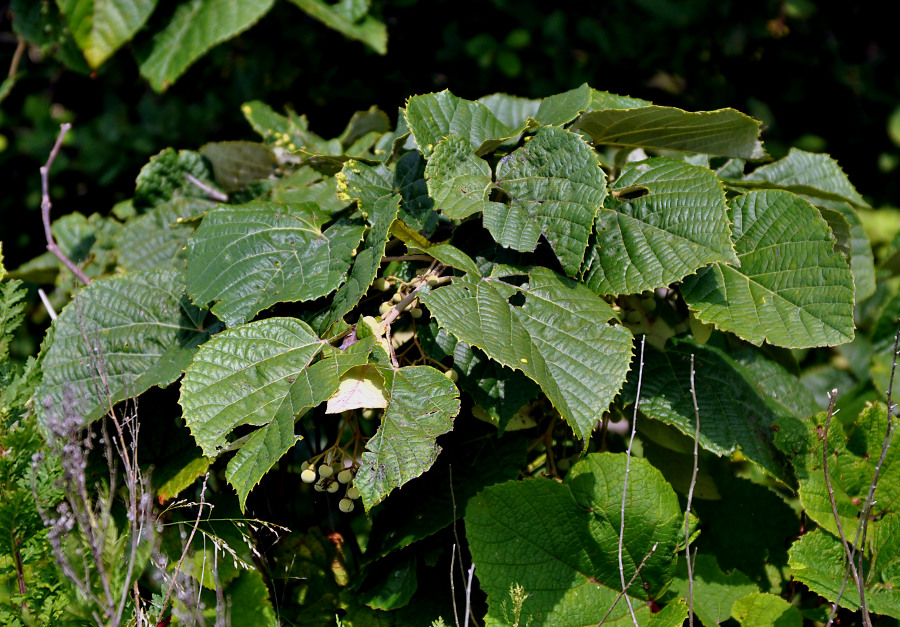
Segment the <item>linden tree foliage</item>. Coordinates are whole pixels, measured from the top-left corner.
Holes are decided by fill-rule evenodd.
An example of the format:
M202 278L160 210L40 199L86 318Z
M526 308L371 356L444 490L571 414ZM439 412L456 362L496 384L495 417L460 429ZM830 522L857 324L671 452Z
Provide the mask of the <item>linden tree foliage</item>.
M737 111L687 112L582 86L542 100L495 94L470 102L447 91L409 97L396 120L376 108L356 113L338 138L317 136L306 117L252 100L241 111L261 139L164 150L137 177L134 199L107 216L67 216L53 226L62 247L94 280L82 287L49 255L19 269L19 277L54 279L71 298L52 325L15 398L14 415L26 414L23 389L41 427L66 412L89 426L122 400L139 398L146 430L171 425L147 464L160 464L160 501L195 492L202 476L224 518L275 517L292 527L280 546L254 531L259 573L238 580L257 621L315 625L440 624L463 612L461 594L454 609L447 573L489 625L682 624L689 610L685 543L697 546L692 610L705 623L792 624L836 599L845 567L822 460L823 398L845 364L858 384L828 433L829 476L841 526L853 540L889 423L881 404L890 370L866 348L889 349L898 303L890 285L876 285L874 260L859 212L868 206L831 157L796 151L774 162L762 147L759 122ZM193 0L173 7L176 26L155 35L171 47L144 57L142 66L157 88L175 79L198 54L257 20L272 3ZM882 481L861 550L872 611L898 618L895 505L899 493L895 451L878 467ZM74 35L97 55L129 38L153 4L68 2ZM378 49L378 27L365 2L294 2L319 20ZM17 286L4 287L3 325L18 321ZM622 418L637 419L637 443L630 459L625 452ZM685 513L696 431L698 448L695 504ZM122 16L114 30L83 26L78 19L109 20L114 5ZM861 605L849 592L840 601L848 611ZM872 334L853 319L878 318Z
M186 70L211 49L252 27L271 10L276 0L181 0L175 3L161 3L156 0L56 0L54 10L33 10L26 0L12 2L13 24L18 35L38 45L44 44L45 33L59 30L58 19L65 21L65 43L73 42L84 58L79 60L70 50L60 51L59 58L80 72L83 66L91 70L99 68L121 48L134 40L142 45L135 47L140 73L157 93L164 91L183 75ZM388 50L386 26L372 12L371 0L344 0L334 3L317 0L289 0L307 15L350 39L357 40L382 55ZM139 33L156 14L163 14L164 26L158 31Z

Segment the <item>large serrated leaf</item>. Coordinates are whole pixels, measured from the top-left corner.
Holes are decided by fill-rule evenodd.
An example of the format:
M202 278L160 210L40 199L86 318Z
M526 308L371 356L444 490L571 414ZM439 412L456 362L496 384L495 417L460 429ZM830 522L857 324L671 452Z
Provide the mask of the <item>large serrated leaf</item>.
M152 48L149 54L139 65L140 72L157 92L163 92L184 73L186 69L213 47L231 38L250 27L271 9L275 0L243 0L239 3L228 0L188 0L177 7L169 24L154 36Z
M633 97L614 94L609 92L591 89L591 101L589 111L596 111L612 109L634 109L654 105L649 101Z
M481 156L491 152L505 141L517 136L524 128L514 129L504 125L484 104L461 99L446 90L442 92L411 97L404 112L405 119L422 154L429 158L436 145L446 136L455 135L462 137L475 149L476 155Z
M793 578L805 584L812 590L832 602L837 598L838 591L842 589L846 573L845 551L839 538L821 529L817 529L805 534L791 546L789 553L789 564ZM900 618L900 581L895 572L893 576L885 578L880 572L872 579L868 580L865 591L867 608L871 612ZM860 608L859 596L855 585L851 577L841 598L840 605L855 611Z
M424 298L425 304L441 326L467 344L480 348L492 359L506 366L523 372L540 386L580 439L587 441L595 424L620 389L628 370L632 349L632 335L626 328L606 324L614 315L610 307L586 288L544 268L534 268L528 275L528 285L519 287L492 278L480 279L469 275L455 280L452 285L434 290Z
M180 192L182 196L205 196L206 192L189 182L189 175L205 184L214 184L203 158L198 152L186 150L176 151L171 148L167 148L151 158L138 174L134 198L134 207L139 210L148 207L152 207L171 200Z
M846 202L864 207L868 205L849 180L837 162L827 154L812 153L792 148L787 156L773 163L759 167L744 177L744 181L770 183L799 195Z
M283 148L291 152L299 150L324 154L341 154L341 143L337 140L325 140L309 130L309 124L305 115L298 115L289 109L286 116L276 112L268 105L260 101L251 101L241 105L241 110L245 118L257 133L261 135L267 145Z
M289 0L308 14L328 27L339 32L347 38L361 41L379 54L384 55L387 51L387 32L385 24L368 13L369 2L363 2L359 0L342 0L336 3L327 2L323 0Z
M58 5L65 16L73 37L82 50L89 65L95 69L101 65L125 43L130 40L146 21L156 5L157 0L58 0Z
M460 405L457 387L438 370L427 366L411 366L395 370L388 368L378 368L385 380L384 389L389 395L389 401L377 432L368 442L354 483L359 489L366 511L382 501L390 492L422 474L432 466L440 451L436 438L452 429L453 419L459 411Z
M490 167L487 162L476 156L474 150L467 140L456 135L450 135L439 142L429 160L424 172L429 194L442 214L451 219L460 220L476 212L484 211L489 202L489 196L492 186L492 177Z
M229 436L236 427L243 425L259 426L268 424L289 395L292 385L326 345L304 322L288 318L270 318L223 331L204 344L195 356L182 381L180 402L186 423L205 456L213 458L230 443Z
M641 162L627 164L611 188L612 201L599 211L595 226L595 244L587 251L582 281L599 294L631 294L669 285L711 262L738 263L731 241L731 232L724 192L716 176L709 169L672 159L656 158ZM629 193L637 195L632 201L627 199Z
M773 442L772 426L776 421L776 417L753 387L752 383L744 378L730 358L713 348L702 346L690 340L675 343L664 352L651 347L646 348L642 381L640 409L645 415L674 426L683 433L692 437L695 430L695 417L692 397L690 391L690 357L695 354L695 375L697 399L700 416L700 446L718 455L727 455L740 448L743 455L774 476L780 478L786 478L786 471ZM636 368L623 391L623 398L630 403L635 397L637 374Z
M186 241L194 231L194 225L188 223L216 205L212 202L197 198L177 198L152 208L148 213L129 219L116 237L119 265L127 271L134 271L156 269L176 269L183 270L186 266Z
M720 625L730 617L733 604L742 597L759 590L746 574L736 569L726 574L720 567L714 555L700 553L693 557L694 562L693 577L693 610L704 626ZM688 584L687 569L684 560L679 560L678 573L672 587L672 591L686 599Z
M766 159L767 155L759 139L760 122L734 109L725 109L703 112L688 112L676 108L649 105L630 109L607 108L582 114L573 124L572 129L587 134L595 145L609 145L690 152L754 160Z
M43 379L35 395L37 412L43 423L61 419L71 413L82 416L86 422L97 419L109 410L110 404L135 396L156 385L167 385L176 379L188 364L197 346L209 336L202 326L203 312L190 304L183 294L183 280L176 271L139 272L97 280L83 290L62 312L51 328L43 347Z
M509 625L508 603L511 583L522 586L527 597L522 607L521 624L573 627L600 623L614 602L620 601L610 613L605 624L621 624L630 620L627 604L617 598L621 588L617 557L625 466L625 455L591 454L574 466L562 484L548 479L507 482L487 488L469 501L465 518L466 530L479 583L488 598L487 625ZM631 459L626 503L623 560L627 582L645 557L652 553L629 591L640 625L649 625L651 617L645 598L654 597L671 582L677 545L682 535L682 516L676 495L660 473L644 459ZM668 624L680 625L685 615L681 616Z
M210 142L200 148L199 152L211 163L216 182L228 193L245 188L250 183L261 180L265 180L273 175L277 166L277 160L272 150L263 144L245 141Z
M249 493L282 456L302 437L294 434L295 416L300 415L328 399L338 387L342 376L351 369L366 364L373 340L356 342L345 352L328 347L324 349L326 354L320 361L285 378L290 385L286 396L273 399L277 406L271 422L254 431L241 446L226 468L226 479L236 490L242 512ZM245 383L253 378L248 368L241 373L235 372L231 382Z
M542 127L525 145L499 161L496 170L496 187L503 191L509 199L509 204L491 203L485 207L484 224L499 243L521 251L532 251L536 247L538 234L544 235L559 259L567 275L574 277L581 268L595 217L607 194L605 175L593 150L577 135L555 127Z
M828 470L836 505L845 535L852 540L855 535L861 510L865 502L880 454L887 426L886 409L880 405L869 405L853 420L841 414L831 421L828 436ZM824 473L822 450L825 414L820 413L807 423L808 435L806 454L794 460L797 477L800 483L799 492L800 500L807 515L825 529L834 534L838 534ZM871 513L873 520L869 524L870 531L880 525L879 518L885 514L897 510L900 505L900 454L895 447L890 448L881 468L876 500Z
M522 98L499 93L479 98L478 102L487 106L496 117L510 128L517 128L524 124L529 117L541 124L561 126L573 120L581 113L589 109L591 104L592 89L584 84L572 90L537 100Z
M852 340L854 335L853 308L853 277L846 259L835 251L831 231L816 209L806 201L790 193L781 191L761 191L738 196L730 204L735 249L741 264L739 268L722 264L714 264L685 279L682 290L685 300L701 320L733 333L755 344L765 341L791 348L841 344Z
M218 302L211 310L230 327L247 321L260 311L276 303L312 300L328 294L343 283L351 262L351 253L362 237L363 225L339 222L323 232L320 228L327 218L315 204L281 205L259 201L253 201L244 205L219 207L206 215L200 227L188 241L188 292L195 301L201 303Z

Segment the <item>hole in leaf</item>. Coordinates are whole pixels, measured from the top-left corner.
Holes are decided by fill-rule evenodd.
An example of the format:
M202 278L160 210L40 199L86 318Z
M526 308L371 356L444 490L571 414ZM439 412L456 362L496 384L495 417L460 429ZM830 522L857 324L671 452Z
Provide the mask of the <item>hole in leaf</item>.
M508 302L514 307L520 307L524 305L526 300L525 296L522 292L517 292L508 298Z
M649 195L650 191L647 187L637 185L639 186L631 186L612 191L612 195L621 202L626 202L638 199Z

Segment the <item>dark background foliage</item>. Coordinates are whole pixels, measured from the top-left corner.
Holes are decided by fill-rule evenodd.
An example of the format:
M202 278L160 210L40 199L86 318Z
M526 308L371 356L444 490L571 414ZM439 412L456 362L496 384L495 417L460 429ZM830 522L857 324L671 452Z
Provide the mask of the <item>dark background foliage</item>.
M259 98L278 108L288 105L310 117L312 129L325 137L337 135L352 112L377 104L393 117L407 96L448 88L461 97L472 98L498 91L539 98L588 82L591 86L692 110L735 107L764 121L767 146L777 157L790 146L830 152L874 205L896 204L898 150L887 133L888 119L900 100L897 42L891 25L862 3L812 3L807 0L755 3L732 0L643 0L596 3L521 1L400 0L379 6L389 32L388 55L382 56L323 27L286 2L278 3L262 21L239 37L216 48L164 94L155 94L138 74L133 55L121 50L94 76L77 73L53 58L29 52L19 68L23 75L0 107L0 171L4 182L0 213L8 267L14 267L44 250L39 217L39 169L62 121L72 121L75 128L52 178L56 216L72 211L103 213L132 194L135 175L150 156L168 146L194 148L208 141L255 137L240 114L240 103ZM0 3L0 65L7 68L16 45L8 3ZM151 21L150 30L167 17L163 8Z

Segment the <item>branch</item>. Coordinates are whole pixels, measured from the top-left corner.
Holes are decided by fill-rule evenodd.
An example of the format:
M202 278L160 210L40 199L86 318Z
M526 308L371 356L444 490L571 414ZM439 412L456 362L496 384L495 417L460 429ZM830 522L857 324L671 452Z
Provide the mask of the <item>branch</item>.
M630 438L626 455L626 469L623 487L621 510L620 529L618 544L618 563L622 587L622 593L625 597L634 627L639 627L630 598L626 594L629 584L626 585L624 572L623 557L623 552L625 521L625 510L627 498L627 489L630 470L630 464L631 452L636 432L636 425L640 400L644 359L644 351L646 339L646 335L642 336L636 396Z
M844 550L847 561L847 572L839 592L832 606L827 625L831 625L837 611L839 602L845 589L848 579L847 574L852 574L861 598L864 599L864 588L854 561L855 544L851 549L843 529L830 477L828 466L828 459L827 440L838 392L836 387L828 393L829 402L826 413L826 421L821 437L823 441L823 470L833 515Z
M206 193L210 199L222 202L228 202L228 196L224 193L204 183L189 173L185 173L186 180Z
M653 546L646 556L642 560L626 587L626 588L631 586L637 578L642 569L658 547L659 542L655 542ZM625 595L624 591L620 591L608 610L604 616L598 624L599 627L603 624L615 607L620 599Z
M85 285L89 285L91 281L61 250L55 241L51 232L50 211L52 206L49 194L49 184L48 179L50 169L58 153L64 138L71 127L71 123L62 123L59 134L45 165L40 168L42 187L42 197L41 210L47 248L54 255Z
M695 378L695 357L692 352L690 370L690 388L695 416L695 426L692 475L688 493L685 517L685 552L688 580L689 626L693 627L694 623L693 602L693 565L690 554L690 516L693 493L695 488L698 474L699 455L700 416L696 393Z

